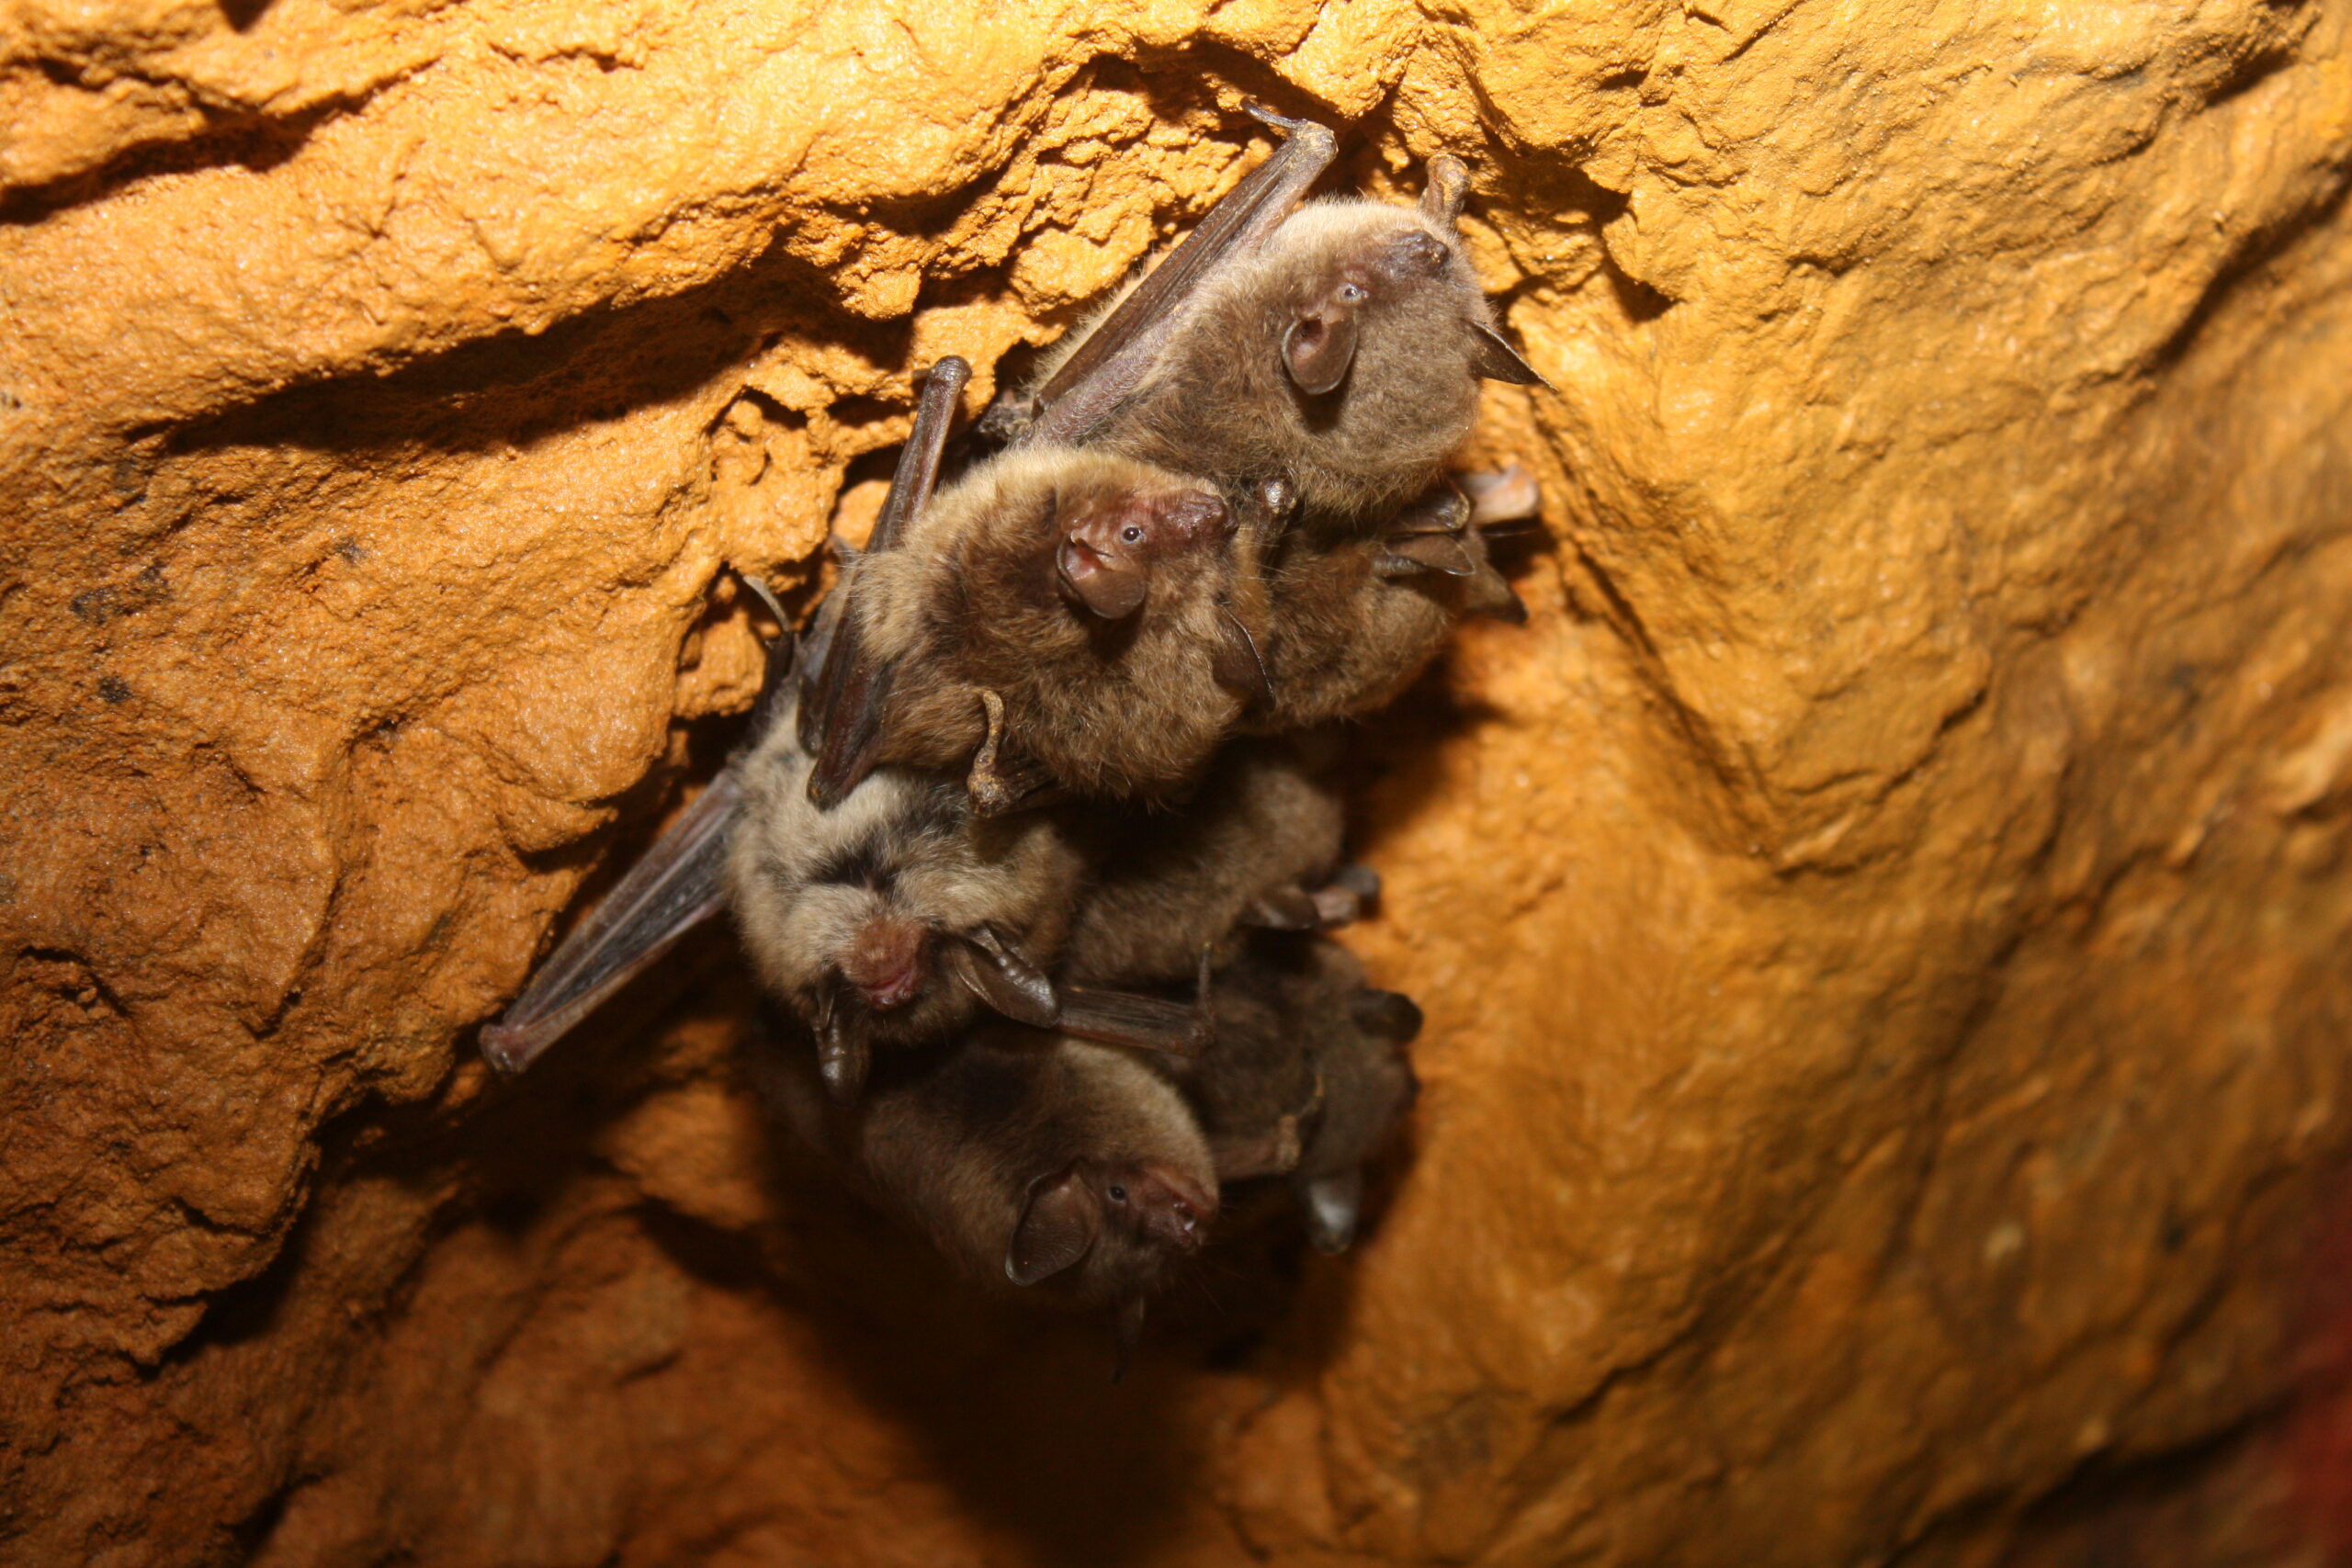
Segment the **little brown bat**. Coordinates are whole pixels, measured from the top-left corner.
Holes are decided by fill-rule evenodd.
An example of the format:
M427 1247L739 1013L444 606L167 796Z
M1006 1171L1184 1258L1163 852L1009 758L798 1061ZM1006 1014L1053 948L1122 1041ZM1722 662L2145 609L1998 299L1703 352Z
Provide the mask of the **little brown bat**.
M1498 334L1455 227L1469 188L1462 161L1442 154L1431 161L1422 201L1412 209L1368 199L1328 200L1279 214L1244 184L1255 221L1223 243L1178 302L1156 306L1178 313L1114 400L1081 383L1103 353L1084 342L1035 395L1040 409L1026 438L1080 442L1238 489L1276 476L1295 486L1306 526L1374 531L1399 509L1432 491L1472 431L1481 378L1532 385L1542 379ZM1301 190L1330 161L1335 142L1322 129L1260 114L1289 138L1257 173L1270 189ZM1122 307L1096 333L1123 331Z
M764 1066L763 1084L788 1126L882 1207L929 1237L965 1273L982 1283L1035 1288L1072 1306L1114 1308L1125 1348L1140 1322L1144 1302L1204 1240L1218 1208L1217 1179L1207 1144L1187 1104L1169 1083L1122 1052L1069 1037L1000 1024L983 1028L942 1051L897 1055L879 1066L865 1097L847 1107L820 1091L802 1053L788 1048Z
M1283 1177L1298 1204L1311 1242L1325 1253L1345 1250L1355 1234L1362 1200L1363 1166L1393 1134L1419 1089L1406 1049L1419 1032L1422 1015L1408 998L1366 986L1361 964L1337 943L1319 938L1261 933L1213 979L1213 1043L1197 1059L1173 1069L1209 1138L1221 1181Z

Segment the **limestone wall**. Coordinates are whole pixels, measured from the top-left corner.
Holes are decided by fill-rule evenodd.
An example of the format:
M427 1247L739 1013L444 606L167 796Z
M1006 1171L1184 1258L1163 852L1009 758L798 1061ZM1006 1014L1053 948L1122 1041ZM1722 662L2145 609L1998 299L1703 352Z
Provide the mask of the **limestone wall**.
M1584 0L1521 10L1488 0L776 1L21 0L0 17L0 1556L32 1562L948 1564L2174 1562L2312 1536L2284 1420L2332 1272L2311 1260L2347 1138L2352 934L2352 39L2334 0ZM775 1150L736 1080L745 996L721 939L704 942L518 1083L491 1081L471 1046L540 948L721 756L755 683L756 644L721 563L805 577L833 514L871 513L916 367L948 351L976 363L975 403L1247 166L1250 99L1340 126L1351 181L1408 189L1437 150L1476 162L1476 256L1552 392L1495 391L1484 446L1541 471L1553 544L1517 569L1532 624L1472 627L1441 674L1362 736L1361 851L1388 879L1383 917L1350 940L1428 1010L1422 1101L1377 1235L1335 1263L1245 1236L1172 1303L1136 1377L1114 1390L1092 1327L1003 1315L945 1292L922 1254Z

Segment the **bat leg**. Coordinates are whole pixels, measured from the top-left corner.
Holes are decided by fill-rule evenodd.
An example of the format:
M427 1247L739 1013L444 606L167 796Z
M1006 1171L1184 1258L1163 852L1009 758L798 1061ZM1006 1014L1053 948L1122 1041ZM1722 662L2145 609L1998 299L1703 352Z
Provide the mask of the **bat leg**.
M1351 1020L1364 1032L1399 1045L1408 1043L1418 1036L1425 1021L1420 1008L1404 994L1367 987L1359 988L1350 998Z
M1318 1251L1330 1256L1346 1251L1352 1242L1359 1225L1363 1195L1362 1168L1351 1168L1342 1172L1294 1182L1294 1189L1310 1244Z
M994 400L977 423L977 430L983 438L1000 445L1011 445L1024 436L1042 412L1043 405L1037 396L1022 394L1007 389Z
M1005 705L1000 694L983 688L978 694L986 716L986 736L967 766L967 792L976 815L986 819L1019 810L1043 807L1067 798L1069 794L1040 764L1012 756L1008 743Z

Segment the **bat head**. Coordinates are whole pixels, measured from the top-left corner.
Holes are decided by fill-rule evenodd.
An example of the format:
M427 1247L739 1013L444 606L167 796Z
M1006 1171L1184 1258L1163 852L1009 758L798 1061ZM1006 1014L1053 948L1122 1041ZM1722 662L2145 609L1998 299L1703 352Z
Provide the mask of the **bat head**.
M1130 483L1076 483L1055 496L1053 516L1057 537L1054 560L1059 590L1070 603L1104 620L1123 620L1143 608L1155 568L1171 558L1198 551L1230 534L1234 522L1221 497L1213 489L1186 485L1138 488Z
M1140 1294L1172 1258L1197 1251L1218 1208L1216 1190L1172 1165L1153 1161L1127 1161L1082 1157L1033 1182L1006 1254L1005 1274L1015 1284L1030 1286L1083 1266L1083 1278L1073 1281L1082 1295L1096 1299Z
M991 998L965 979L975 940L1014 952L1046 922L1057 942L1067 887L1076 874L1074 853L1041 813L994 824L974 821L958 784L885 768L867 777L831 811L820 811L805 797L806 760L789 726L780 726L747 770L746 798L730 851L732 903L746 948L766 988L816 1034L828 1084L846 1099L855 1095L870 1047L933 1040L968 1023Z

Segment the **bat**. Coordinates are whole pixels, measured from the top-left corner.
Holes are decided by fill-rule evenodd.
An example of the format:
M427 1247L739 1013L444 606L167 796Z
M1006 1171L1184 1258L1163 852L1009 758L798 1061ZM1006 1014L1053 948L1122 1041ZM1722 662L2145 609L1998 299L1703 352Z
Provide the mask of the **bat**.
M1262 683L1247 622L1264 619L1257 568L1287 505L1279 488L1233 506L1212 486L1096 450L1029 447L988 460L929 500L855 561L841 621L865 671L842 682L869 698L844 724L822 723L811 797L830 806L874 765L965 771L975 805L989 816L1038 800L1040 790L1125 798L1169 791L1194 776ZM918 427L916 441L940 442L940 426Z
M989 1287L1031 1292L1079 1308L1113 1308L1124 1361L1149 1297L1204 1241L1219 1208L1216 1175L1205 1137L1178 1090L1125 1052L1070 1037L1000 1024L981 1028L944 1051L893 1055L855 1106L843 1106L813 1080L807 1053L786 1048L762 1062L762 1086L786 1125L887 1212L925 1235L967 1276Z
M1337 943L1313 937L1261 935L1214 976L1213 1040L1204 1053L1176 1074L1209 1139L1221 1182L1278 1176L1286 1182L1301 1213L1310 1242L1327 1254L1345 1250L1356 1233L1363 1199L1363 1168L1392 1135L1417 1095L1418 1086L1406 1048L1420 1031L1422 1014L1408 997L1367 986L1361 964Z
M1204 951L1223 948L1243 929L1316 930L1354 919L1378 887L1370 870L1343 862L1344 806L1327 778L1337 739L1329 733L1274 740L1243 739L1225 748L1191 799L1161 808L1100 807L1072 829L1087 848L1090 873L1057 972L1078 983L1129 986L1191 979Z
M969 767L968 788L984 811L1001 812L1050 792L1146 797L1182 789L1246 713L1261 732L1365 710L1411 679L1457 615L1517 603L1487 559L1472 507L1443 479L1476 415L1478 378L1539 379L1498 335L1454 228L1468 183L1459 160L1439 157L1418 209L1363 200L1296 207L1337 148L1329 130L1252 110L1288 138L1092 329L1080 336L1036 392L1001 401L983 423L1011 445L935 498L929 492L953 400L918 414L916 445L929 451L858 564L825 702L809 709L813 797L830 804L882 763Z
M1055 984L1043 967L1057 954L1085 865L1080 851L1051 813L982 820L954 779L891 768L871 775L830 813L808 801L797 712L803 690L789 637L770 646L768 672L747 745L582 924L482 1040L485 1055L505 1071L519 1071L608 995L662 956L694 924L727 906L762 986L807 1026L825 1083L841 1098L855 1099L877 1046L933 1044L964 1029L984 1011L1142 1048L1185 1053L1205 1042L1205 1023L1191 1005L1110 989ZM841 626L822 614L799 652L817 659Z

